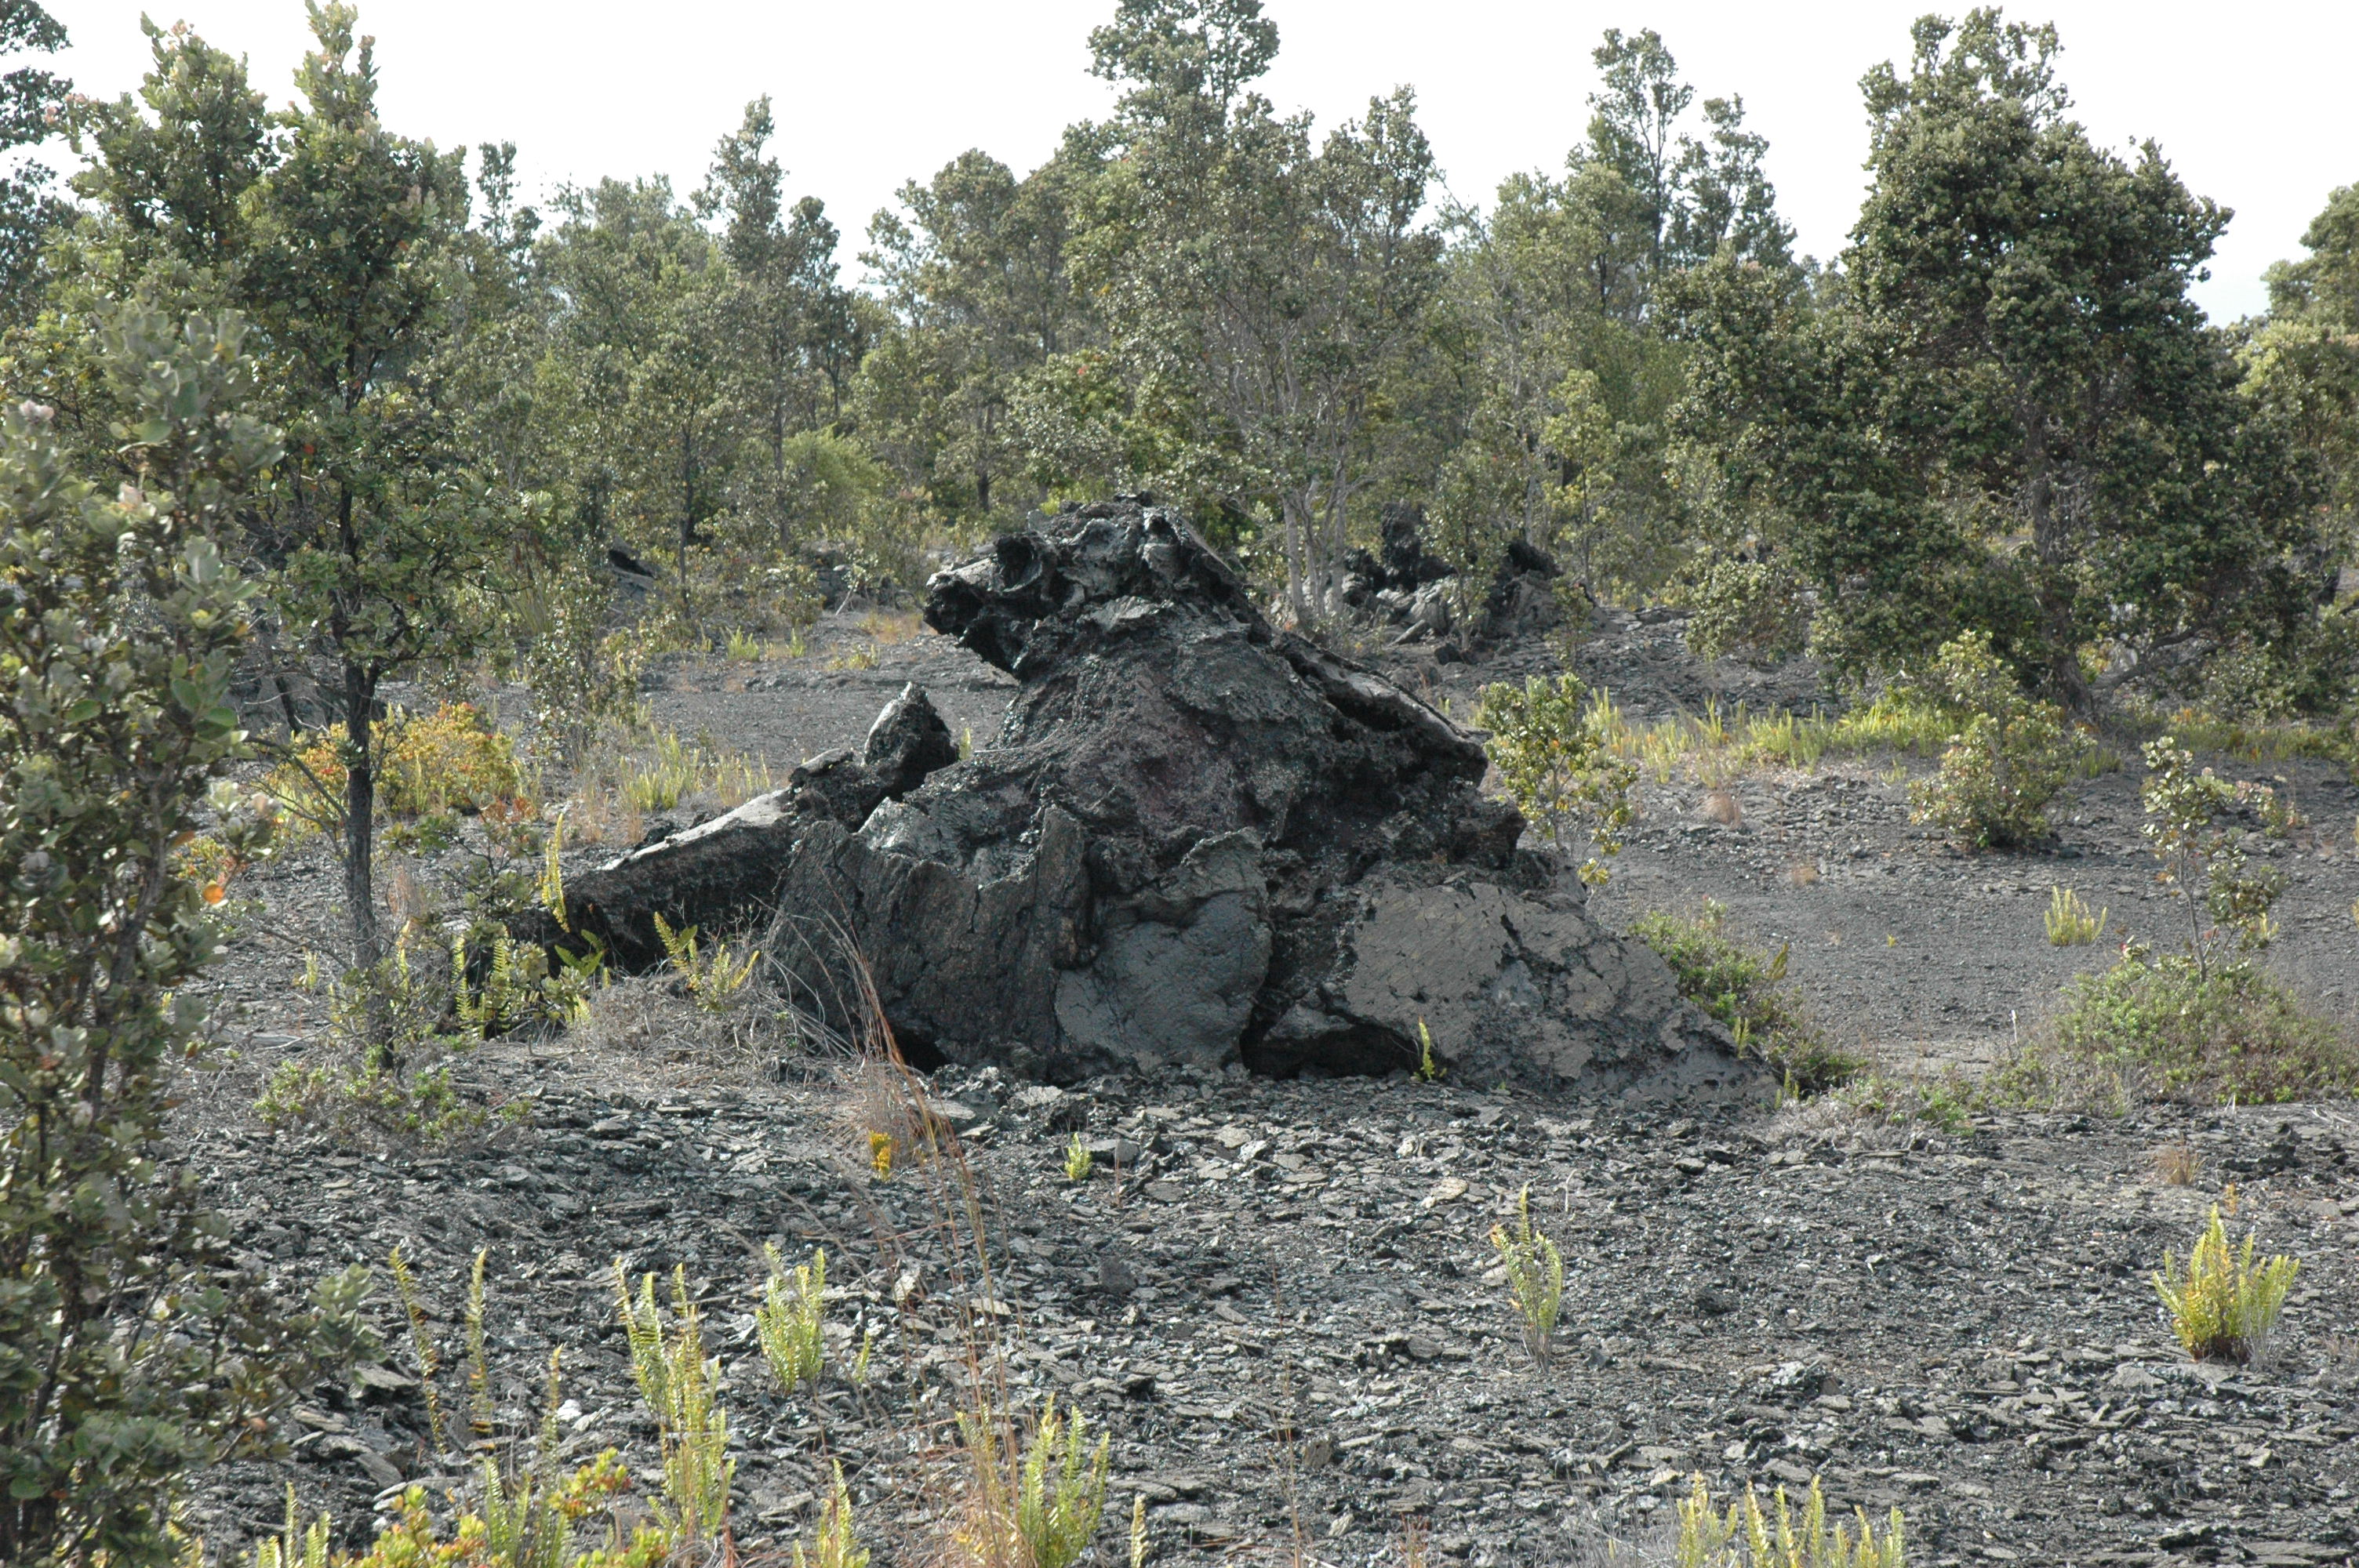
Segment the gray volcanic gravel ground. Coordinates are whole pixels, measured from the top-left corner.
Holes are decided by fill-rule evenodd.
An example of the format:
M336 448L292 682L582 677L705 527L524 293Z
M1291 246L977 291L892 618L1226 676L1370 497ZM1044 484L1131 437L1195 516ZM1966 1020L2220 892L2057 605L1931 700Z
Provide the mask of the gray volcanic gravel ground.
M367 1153L225 1128L193 1142L255 1264L296 1279L405 1243L452 1357L467 1259L488 1246L495 1358L509 1421L523 1431L550 1346L567 1346L569 1456L620 1443L644 1470L652 1438L631 1401L607 1268L687 1269L729 1373L744 1544L805 1524L827 1460L843 1460L884 1562L918 1561L975 1322L1006 1334L1015 1398L1059 1393L1114 1437L1109 1550L1136 1492L1167 1555L1212 1554L1356 1563L1392 1561L1404 1519L1428 1520L1441 1554L1477 1563L1560 1563L1599 1526L1642 1532L1700 1471L1722 1487L1823 1477L1837 1503L1907 1509L1919 1563L2347 1562L2359 1537L2359 1352L2345 1337L2359 1303L2359 1117L2309 1108L2086 1119L1994 1117L1959 1139L1870 1133L1807 1110L1739 1119L1637 1119L1408 1082L1095 1082L1071 1093L969 1078L945 1083L988 1217L989 1283L943 1241L936 1172L920 1165L877 1182L840 1131L844 1090L829 1084L681 1083L708 1074L563 1049L493 1046L473 1065L482 1081L537 1096L533 1125L463 1152ZM2275 1364L2254 1371L2188 1367L2162 1332L2144 1273L2190 1237L2221 1179L2240 1182L2241 1221L2307 1260ZM443 1473L422 1451L423 1407L397 1375L297 1412L295 1460L216 1476L203 1517L215 1538L268 1524L283 1476L354 1525L400 1479ZM764 1239L795 1259L827 1245L839 1368L857 1331L875 1331L869 1384L779 1398L747 1332ZM1557 1364L1535 1369L1519 1346L1484 1237L1524 1186L1565 1251L1569 1281ZM2204 1161L2195 1187L2158 1185L2152 1152L2184 1138ZM1077 1128L1098 1152L1093 1176L1066 1183L1060 1151Z
M689 1272L730 1381L739 1544L755 1553L808 1528L830 1461L842 1459L880 1564L921 1562L949 1481L949 1424L977 1332L1003 1336L1016 1400L1056 1392L1112 1434L1114 1473L1099 1559L1114 1563L1135 1494L1164 1560L1396 1563L1411 1520L1451 1563L1570 1563L1601 1530L1644 1536L1701 1471L1716 1487L1824 1479L1838 1504L1907 1510L1916 1564L2359 1561L2359 1121L2353 1106L1982 1118L1956 1135L1861 1124L1821 1106L1712 1117L1640 1116L1404 1080L1096 1080L1070 1092L950 1075L929 1088L954 1125L985 1217L988 1280L942 1220L949 1164L919 1162L878 1182L853 1127L873 1087L827 1061L693 1048L694 1014L649 981L618 991L641 1024L483 1047L462 1068L475 1092L532 1103L528 1121L448 1149L353 1146L259 1129L247 1108L266 1070L316 1036L324 1009L286 987L305 946L332 942L332 872L314 850L255 876L264 905L210 990L239 1057L190 1082L180 1146L228 1214L242 1255L289 1286L404 1244L452 1362L468 1259L489 1249L490 1344L505 1429L529 1432L550 1348L566 1347L568 1456L618 1444L643 1477L656 1459L614 1325L610 1266ZM1899 786L1847 765L1830 777L1740 780L1741 828L1702 823L1694 786L1655 786L1604 903L1614 915L1722 898L1739 934L1791 944L1793 974L1831 1032L1893 1054L1983 1060L2112 946L2049 948L2038 921L2053 881L2113 908L2114 932L2169 935L2136 834L2135 778L2116 773L2082 792L2059 856L1963 859L1908 828ZM678 664L649 695L661 722L766 756L775 769L857 738L902 680L919 678L956 728L995 729L1011 685L936 637L891 644L875 669L823 667L859 639L836 619L803 662ZM288 1479L361 1543L393 1487L461 1478L429 1445L406 1352L357 1387L321 1390L288 1423L287 1459L241 1462L207 1476L192 1515L216 1552L277 1526ZM2253 1370L2190 1368L2169 1341L2147 1276L2234 1182L2239 1228L2305 1260L2274 1361ZM2327 769L2284 772L2318 827L2284 861L2296 877L2276 963L2330 1007L2354 991L2350 789ZM874 1331L871 1379L788 1398L772 1389L749 1334L765 1240L794 1260L828 1247L835 1368ZM1634 713L1702 698L1808 700L1808 681L1682 660L1672 627L1634 622L1579 654L1629 672ZM1569 1271L1559 1358L1543 1371L1524 1356L1485 1237L1526 1185ZM1544 649L1473 668L1386 655L1464 715L1478 682L1555 666ZM2201 1160L2193 1185L2162 1184L2154 1154L2185 1141ZM1067 1183L1060 1151L1077 1130L1097 1152L1090 1180Z

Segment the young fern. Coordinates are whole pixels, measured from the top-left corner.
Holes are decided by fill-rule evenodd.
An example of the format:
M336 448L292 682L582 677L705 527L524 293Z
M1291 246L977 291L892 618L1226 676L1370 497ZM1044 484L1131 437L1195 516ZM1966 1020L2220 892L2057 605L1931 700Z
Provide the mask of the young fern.
M300 1527L295 1487L290 1481L287 1487L286 1520L282 1535L276 1539L266 1539L255 1545L251 1560L252 1568L328 1568L328 1552L331 1524L326 1515L318 1517L307 1527ZM201 1544L192 1555L201 1568L203 1555Z
M471 1427L477 1440L489 1438L495 1433L495 1410L487 1359L484 1326L484 1281L488 1249L480 1248L473 1260L463 1316L468 1353L468 1380Z
M2051 887L2051 901L2044 921L2048 941L2053 946L2061 946L2085 945L2095 942L2103 935L2109 917L2109 909L2100 909L2093 916L2077 892L2059 886Z
M823 1506L809 1553L800 1541L795 1543L793 1552L794 1568L866 1568L871 1553L857 1542L851 1498L840 1462L834 1465L832 1489Z
M1748 1486L1744 1499L1716 1513L1702 1476L1693 1476L1690 1493L1676 1509L1679 1527L1674 1560L1682 1568L1907 1568L1902 1511L1895 1508L1880 1532L1862 1510L1854 1510L1858 1534L1841 1522L1829 1531L1821 1482L1813 1478L1799 1521L1796 1519L1784 1487L1777 1488L1772 1509L1763 1509L1757 1492Z
M532 1468L520 1479L506 1474L488 1454L484 1460L484 1559L503 1568L575 1568L569 1551L572 1523L556 1471L556 1455L561 1438L557 1411L561 1401L560 1351L552 1348L544 1400L544 1413Z
M1068 1568L1086 1551L1102 1518L1110 1457L1109 1442L1101 1436L1093 1454L1087 1451L1085 1421L1077 1410L1069 1418L1060 1414L1052 1397L1011 1476L1007 1472L1000 1425L988 1411L962 1413L958 1421L975 1470L974 1515L960 1532L964 1544L984 1562L1025 1563L1030 1568Z
M653 915L656 930L672 965L700 1009L718 1014L728 1010L736 996L748 985L763 954L754 948L742 955L734 954L726 942L716 943L709 956L701 951L697 925L673 928L659 911Z
M1017 1527L1038 1568L1067 1568L1088 1546L1102 1516L1109 1458L1109 1443L1102 1436L1093 1457L1084 1459L1085 1422L1077 1409L1068 1420L1059 1414L1052 1397L1025 1458L1017 1509Z
M414 1279L397 1243L389 1252L387 1260L410 1332L412 1348L419 1368L419 1382L429 1418L429 1434L434 1451L439 1454L447 1448L446 1434L435 1379L440 1369L440 1356L428 1331L426 1314Z
M788 1277L775 1245L765 1246L770 1271L766 1282L764 1299L755 1313L757 1337L765 1358L784 1390L790 1392L806 1383L817 1388L822 1371L826 1253L817 1249L810 1264L797 1266Z
M565 816L560 811L552 823L544 848L544 862L537 892L542 905L556 922L560 930L571 933L566 901L561 855L563 849Z
M701 1316L688 1291L684 1265L675 1266L673 1325L668 1332L656 1298L655 1275L646 1274L635 1299L619 1258L614 1264L619 1315L626 1335L635 1378L647 1409L657 1422L663 1457L664 1498L654 1505L660 1525L677 1544L712 1539L724 1527L735 1461L727 1457L727 1417L717 1398L717 1364L705 1357Z
M2266 1358L2268 1341L2301 1265L2295 1258L2275 1255L2255 1265L2256 1235L2248 1234L2240 1249L2231 1248L2218 1206L2183 1267L2167 1251L2164 1269L2151 1278L2172 1318L2175 1333L2192 1359L2250 1362Z
M1527 1345L1536 1362L1545 1367L1551 1357L1553 1335L1561 1304L1564 1271L1560 1252L1552 1239L1534 1228L1529 1211L1529 1187L1519 1193L1517 1227L1512 1232L1504 1226L1495 1226L1489 1237L1506 1271L1511 1298L1523 1322Z

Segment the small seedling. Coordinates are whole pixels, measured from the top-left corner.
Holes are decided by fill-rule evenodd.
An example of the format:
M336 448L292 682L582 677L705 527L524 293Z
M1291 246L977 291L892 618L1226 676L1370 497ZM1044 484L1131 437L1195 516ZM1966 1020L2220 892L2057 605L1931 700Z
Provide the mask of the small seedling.
M1073 1132L1065 1149L1063 1165L1065 1175L1069 1182L1078 1184L1086 1181L1092 1173L1093 1157L1084 1143L1079 1132Z
M854 1529L852 1503L840 1462L834 1465L832 1488L823 1507L809 1553L799 1541L792 1551L795 1568L866 1568L871 1553L858 1543Z
M2154 1285L2172 1317L2175 1333L2192 1359L2250 1362L2266 1358L2268 1339L2300 1267L2297 1259L2277 1255L2255 1264L2256 1236L2248 1234L2240 1250L2230 1247L2218 1205L2183 1268L2168 1251L2163 1270L2152 1275Z
M765 1358L782 1388L788 1392L806 1383L817 1388L822 1368L826 1255L823 1249L815 1250L811 1261L788 1272L774 1244L765 1248L770 1268L762 1302L755 1313L757 1337Z
M1518 1225L1512 1233L1506 1226L1495 1226L1489 1237L1506 1269L1511 1299L1524 1323L1526 1341L1536 1363L1545 1367L1551 1357L1553 1335L1561 1304L1564 1271L1560 1251L1550 1238L1536 1230L1530 1218L1528 1185L1518 1195Z
M2051 889L2051 901L2044 919L2048 939L2052 946L2062 946L2086 945L2097 941L2104 934L2109 916L2109 909L2101 909L2093 916L2084 902L2076 891L2056 886Z
M1445 1071L1437 1062L1434 1054L1431 1036L1425 1020L1421 1016L1417 1023L1419 1044L1419 1063L1415 1076L1419 1081L1432 1083L1440 1081Z
M889 1180L893 1171L895 1150L895 1141L889 1133L872 1130L868 1135L870 1150L870 1163L875 1178L880 1181Z

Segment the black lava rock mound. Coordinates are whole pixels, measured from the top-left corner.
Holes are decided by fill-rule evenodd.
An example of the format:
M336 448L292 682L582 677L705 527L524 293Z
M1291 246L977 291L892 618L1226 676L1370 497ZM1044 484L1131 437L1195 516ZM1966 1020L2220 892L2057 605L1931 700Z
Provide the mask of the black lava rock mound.
M1768 1092L1766 1075L1676 991L1652 952L1598 925L1549 861L1518 849L1520 815L1479 793L1486 761L1479 741L1389 681L1265 620L1238 578L1171 513L1123 497L1064 514L931 580L925 620L1021 683L995 741L961 761L923 693L910 687L880 718L862 752L814 758L779 791L582 878L568 896L574 923L633 968L654 964L652 914L712 925L759 908L773 911L766 948L799 1000L855 1033L870 997L912 1060L1001 1065L1060 1081L1121 1069L1383 1072L1418 1065L1421 1024L1439 1065L1462 1082L1616 1098L1745 1098Z

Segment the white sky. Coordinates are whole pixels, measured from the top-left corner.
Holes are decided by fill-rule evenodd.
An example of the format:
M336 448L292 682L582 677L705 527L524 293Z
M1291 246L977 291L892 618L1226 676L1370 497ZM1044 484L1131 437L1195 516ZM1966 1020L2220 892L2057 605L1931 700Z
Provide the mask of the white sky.
M819 194L843 232L848 277L870 215L908 178L927 176L968 146L980 146L1023 172L1049 154L1066 123L1103 113L1112 94L1087 72L1086 33L1114 12L1113 0L677 1L669 6L584 0L363 0L362 30L375 34L387 124L445 145L514 140L528 191L606 176L667 172L683 194L700 184L712 146L756 94L773 96L790 196ZM1605 27L1658 28L1701 98L1737 92L1770 145L1769 170L1804 251L1825 257L1838 250L1858 206L1866 139L1856 80L1875 60L1906 58L1908 23L1929 0L1839 0L1803 6L1749 0L1579 0L1548 6L1499 0L1267 0L1282 49L1265 88L1282 107L1308 106L1328 125L1402 81L1419 90L1421 119L1454 195L1486 202L1499 178L1516 168L1557 168L1585 125L1591 49ZM2156 137L2192 189L2236 210L2199 300L2222 320L2263 308L2262 268L2299 253L2299 235L2334 186L2359 180L2359 114L2349 71L2359 52L2359 5L2348 0L2262 0L2231 8L2183 0L2050 0L2011 7L2013 16L2058 23L2077 115L2106 144ZM255 81L281 103L307 37L301 0L154 0L158 22L184 18L215 45L247 56ZM72 36L62 67L82 92L110 96L135 86L147 60L135 6L117 0L47 0Z

